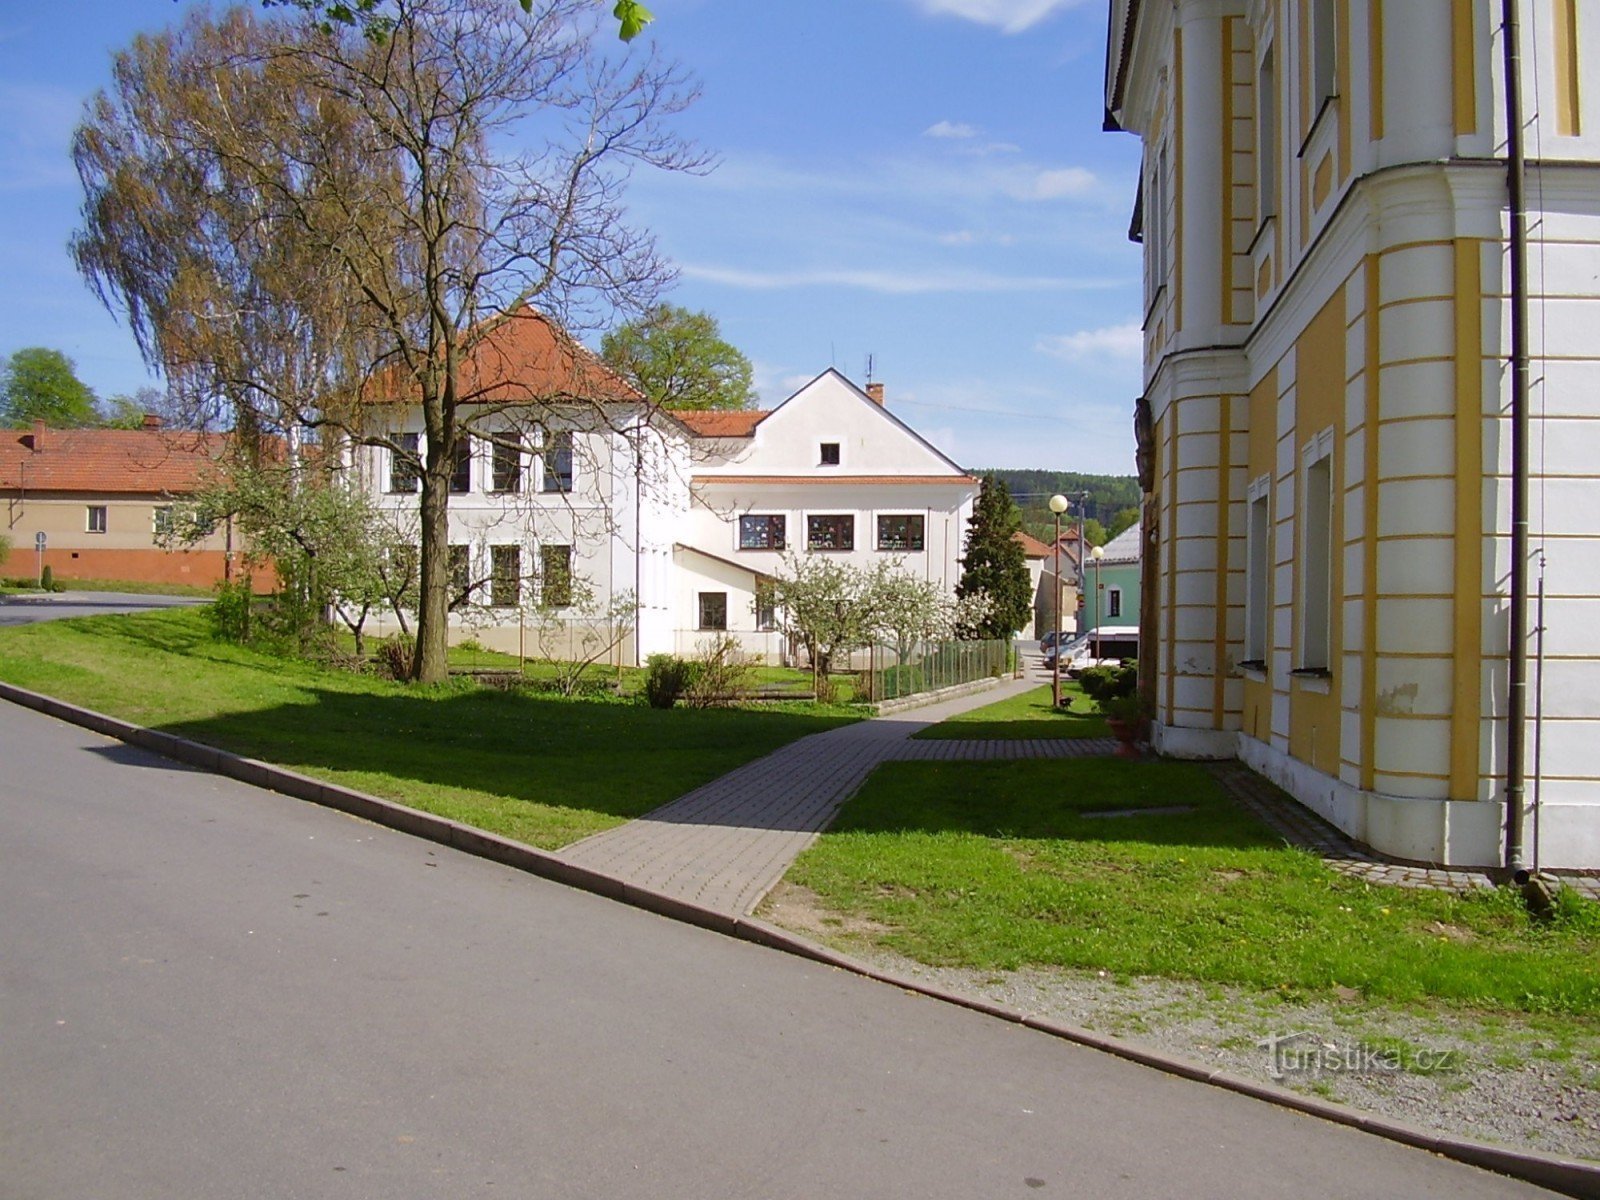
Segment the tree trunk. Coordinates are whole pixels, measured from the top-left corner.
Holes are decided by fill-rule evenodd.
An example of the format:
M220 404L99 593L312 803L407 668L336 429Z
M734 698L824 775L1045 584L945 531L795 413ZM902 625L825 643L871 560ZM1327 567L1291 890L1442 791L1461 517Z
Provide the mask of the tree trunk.
M420 523L421 527L420 582L415 652L412 674L414 680L423 683L440 683L447 678L447 640L450 576L448 510L448 477L436 468L436 450L430 445L421 483Z

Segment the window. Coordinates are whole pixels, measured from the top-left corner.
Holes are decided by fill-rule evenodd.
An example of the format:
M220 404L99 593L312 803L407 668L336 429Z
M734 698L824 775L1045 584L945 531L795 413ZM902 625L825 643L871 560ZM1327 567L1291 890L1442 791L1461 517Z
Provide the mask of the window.
M1317 673L1326 672L1330 666L1332 558L1333 554L1331 450L1332 433L1330 429L1306 447L1303 456L1302 534L1300 547L1301 597L1301 648L1299 670Z
M1269 621L1271 561L1270 557L1271 533L1269 501L1270 479L1264 476L1250 486L1247 531L1245 661L1265 670Z
M739 549L744 550L756 549L779 550L785 549L786 519L784 515L745 515L740 517L739 534Z
M491 490L498 493L516 493L521 491L522 469L522 449L520 435L513 431L502 431L493 442Z
M1278 139L1277 102L1273 51L1270 47L1263 56L1258 74L1256 94L1257 104L1257 181L1258 222L1262 222L1278 213L1277 147Z
M727 630L727 592L702 592L698 594L699 604L699 630Z
M98 533L103 534L107 532L107 507L103 505L87 506L86 515L86 531L90 533Z
M850 515L815 515L807 517L807 550L853 550L854 517Z
M766 631L777 629L777 622L775 588L772 579L761 577L756 582L754 606L756 629Z
M1334 0L1311 0L1310 27L1312 78L1312 119L1316 117L1324 101L1337 94L1337 52L1335 27Z
M573 490L573 460L572 437L570 432L547 434L542 456L543 468L542 491L549 493L564 493Z
M541 582L541 600L546 607L564 607L573 603L572 549L570 545L552 545L540 546Z
M452 473L449 483L449 492L454 493L466 493L471 490L472 442L470 435L464 433L459 436L456 446Z
M473 581L471 577L471 554L469 545L453 544L448 547L449 585L449 608L453 610L468 602L473 588Z
M840 443L820 443L820 465L840 465Z
M419 478L416 467L419 457L420 434L414 433L399 433L394 438L397 448L390 451L389 489L390 493L415 493L419 486Z
M1107 599L1106 614L1107 618L1122 617L1122 588L1112 587L1107 590Z
M495 608L516 608L520 604L521 560L520 547L516 545L493 545L491 550L490 605Z
M925 517L919 514L902 515L880 515L877 519L877 546L879 550L902 551L922 551L925 543L924 533Z
M171 536L173 529L174 513L171 505L154 507L152 514L152 525L153 537L159 538Z

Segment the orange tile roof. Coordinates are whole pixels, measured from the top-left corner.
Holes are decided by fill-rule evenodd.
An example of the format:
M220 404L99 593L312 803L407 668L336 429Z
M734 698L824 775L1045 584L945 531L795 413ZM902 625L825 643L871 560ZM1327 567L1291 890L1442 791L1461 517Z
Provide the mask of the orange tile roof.
M689 411L676 411L671 414L697 436L706 437L752 437L756 426L769 415L770 410L693 410Z
M493 326L472 349L459 370L458 387L463 404L497 404L568 398L609 401L633 401L641 398L629 384L545 315L527 305L484 323ZM373 384L374 390L385 399L401 399L403 374L396 370Z
M838 484L891 485L928 485L932 484L975 485L979 481L971 475L816 475L794 476L760 475L695 475L692 481L696 485L719 484L748 485L752 484L797 485Z
M1017 542L1023 547L1025 556L1035 558L1051 557L1054 552L1052 547L1024 531L1019 530L1013 533L1012 540Z
M226 435L155 429L46 429L39 433L34 430L0 430L0 490L26 493L155 494L181 494L192 491L221 456L227 442Z

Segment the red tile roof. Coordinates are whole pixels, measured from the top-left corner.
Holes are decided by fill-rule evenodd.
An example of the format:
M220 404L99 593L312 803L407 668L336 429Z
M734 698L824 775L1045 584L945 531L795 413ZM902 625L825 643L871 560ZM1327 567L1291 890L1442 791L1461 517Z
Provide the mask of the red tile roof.
M1012 540L1018 542L1023 548L1026 557L1037 558L1043 558L1050 557L1053 553L1052 547L1024 531L1013 532Z
M222 454L228 439L223 435L156 429L117 430L89 429L0 430L0 490L25 493L180 494L192 491Z
M934 475L818 475L798 476L760 475L695 475L692 482L697 485L720 484L746 485L755 484L790 485L839 484L862 485L931 485L935 484L974 485L979 481L975 478L964 474Z
M585 347L573 339L553 321L527 305L484 323L492 327L463 362L457 381L462 403L504 403L572 398L588 400L623 401L640 400L638 392ZM379 394L401 392L399 371L373 385Z
M703 437L718 437L741 438L753 436L756 425L768 416L770 410L695 410L691 411L676 411L672 414L695 435Z

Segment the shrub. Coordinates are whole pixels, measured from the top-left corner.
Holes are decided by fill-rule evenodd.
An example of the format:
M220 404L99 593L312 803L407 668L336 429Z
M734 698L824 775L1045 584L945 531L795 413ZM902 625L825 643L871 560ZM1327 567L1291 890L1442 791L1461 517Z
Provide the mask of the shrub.
M1078 680L1085 694L1098 702L1131 695L1136 692L1138 675L1136 662L1131 661L1115 666L1101 666L1086 668L1080 673Z
M222 640L243 643L248 640L252 599L251 585L247 580L221 581L215 585L216 598L209 607L208 614L215 636Z
M693 668L691 681L684 690L684 699L689 706L700 708L735 702L745 688L751 668L738 639L731 634L722 633L698 643L696 659L689 665Z
M48 564L43 566L40 578L39 585L44 591L51 592L56 590L52 566Z
M379 643L376 663L379 674L396 681L404 681L410 678L415 649L415 638L401 634L394 634Z
M656 654L648 657L645 687L646 699L651 707L664 709L671 708L676 702L693 684L697 677L699 664L689 662L674 655Z

